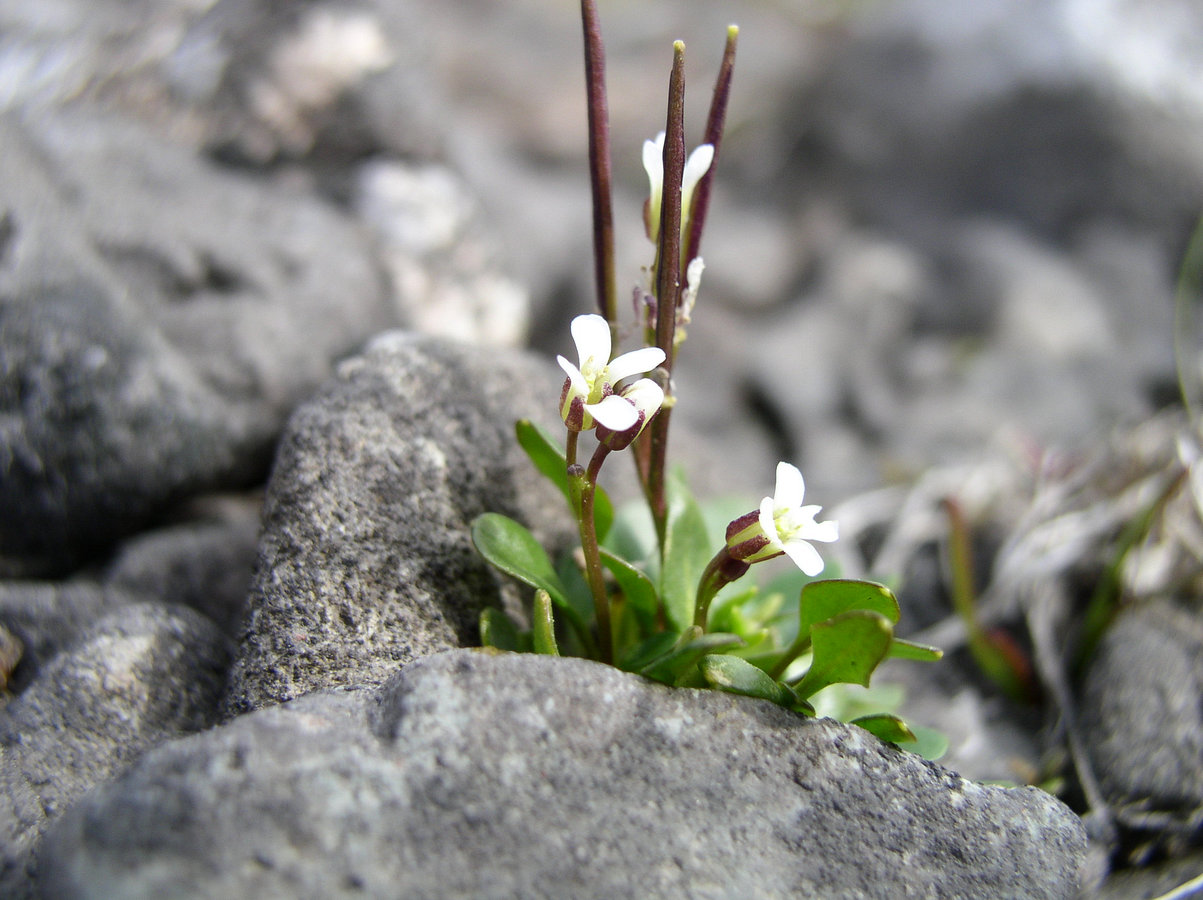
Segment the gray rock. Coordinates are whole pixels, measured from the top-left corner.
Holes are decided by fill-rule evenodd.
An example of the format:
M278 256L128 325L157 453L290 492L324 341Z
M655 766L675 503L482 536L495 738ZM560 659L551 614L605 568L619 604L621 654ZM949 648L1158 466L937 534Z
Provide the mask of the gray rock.
M1086 671L1080 704L1084 742L1107 800L1114 805L1120 822L1135 830L1170 837L1190 838L1203 823L1203 714L1198 701L1203 692L1203 625L1196 614L1163 602L1144 603L1123 614L1104 635Z
M345 3L316 0L282 6L265 0L223 0L212 4L177 32L178 40L156 59L158 80L170 87L170 116L184 118L198 133L199 140L223 156L257 164L304 157L324 168L343 165L377 154L428 158L440 150L446 119L443 88L430 76L430 29L422 5L408 0Z
M228 498L207 498L208 503L195 505L196 519L142 534L125 542L104 572L103 583L108 589L156 602L186 605L202 613L233 638L241 624L257 554L261 503L256 499Z
M444 165L415 165L375 159L360 166L355 176L354 211L376 235L380 258L397 295L406 297L413 312L413 329L423 333L485 346L519 346L524 343L531 325L528 293L500 271L496 238L484 227L478 201L457 174Z
M580 660L456 651L414 663L377 691L324 692L245 717L216 730L158 748L116 783L101 789L66 816L44 844L41 889L56 898L247 897L818 897L1073 898L1086 838L1076 816L1038 790L982 787L832 720L807 720L762 701L658 685L611 668Z
M11 688L19 692L39 674L44 666L77 641L101 618L115 609L132 602L134 598L123 591L106 587L94 581L81 580L55 583L45 582L0 581L0 624L21 642L22 652L10 684Z
M513 438L513 421L525 417L553 426L562 377L551 363L513 352L479 350L397 332L376 338L363 355L341 365L338 377L296 412L280 445L266 499L259 565L227 701L231 712L243 712L325 687L386 680L399 666L439 650L475 644L480 610L501 600L497 578L470 543L469 523L485 511L502 512L541 527L566 521L563 499L532 468Z
M292 407L328 375L333 361L381 328L398 321L359 232L332 208L301 192L223 171L125 121L76 112L0 123L5 152L0 163L3 226L0 230L0 349L0 456L6 475L0 488L0 573L58 575L132 531L175 500L216 487L241 487L263 476L272 443Z
M145 604L128 605L99 620L79 644L55 657L22 692L0 712L0 892L7 897L25 896L39 835L88 790L117 776L142 753L166 740L203 729L214 721L231 649L215 627L190 610Z

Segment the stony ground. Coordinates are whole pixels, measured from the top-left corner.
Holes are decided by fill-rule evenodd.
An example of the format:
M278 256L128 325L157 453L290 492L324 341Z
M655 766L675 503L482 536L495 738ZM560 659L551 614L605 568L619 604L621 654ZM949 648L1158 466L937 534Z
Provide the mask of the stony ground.
M480 770L507 772L505 758L464 756L462 709L432 699L432 733L400 737L365 708L406 721L405 703L459 665L434 654L470 645L479 608L520 599L483 567L466 538L471 516L492 509L540 522L549 541L564 527L504 441L515 414L555 419L555 354L569 352L567 321L591 307L584 95L576 8L549 0L274 4L260 0L62 0L0 3L0 681L8 686L0 716L0 885L18 897L42 883L61 896L162 896L154 856L190 859L180 896L271 894L296 879L324 897L397 883L371 856L426 852L411 836L436 819L449 845L521 827L520 813L466 803ZM1006 792L973 794L972 811L1009 854L1048 853L1019 893L1153 897L1197 876L1203 812L1203 627L1199 609L1203 490L1197 422L1199 340L1193 315L1175 315L1174 290L1203 199L1203 16L1186 0L1011 2L786 0L601 2L609 59L620 280L634 287L652 254L641 228L640 144L661 128L671 39L688 44L687 129L698 135L728 21L741 25L740 53L707 241L704 287L677 373L677 445L700 492L761 497L780 458L800 465L811 497L842 523L841 570L898 582L906 627L950 651L940 666L884 674L907 689L907 714L949 735L947 766L973 780L1043 785L1077 813L1031 791L1021 803L1043 849L989 823L1016 813ZM980 622L1014 643L1023 696L1010 697L980 672L950 600L949 545L959 535L972 545ZM765 856L773 891L864 890L831 874L848 860L832 849L798 866L803 804L788 794ZM873 766L910 790L916 823L956 831L933 811L952 779L815 731L790 752L811 754L813 741L842 747L825 765ZM639 857L652 892L721 896L740 888L685 851L691 833L674 833L671 853ZM613 751L672 761L682 742L612 726ZM550 715L532 728L585 774L599 763L563 736L584 726ZM446 770L410 768L391 794L378 781L407 755L408 740L459 761ZM579 773L556 788L555 816L581 823L581 804L608 791ZM705 715L672 699L623 682L613 689L673 723ZM952 887L983 875L946 846L921 861ZM751 749L745 781L774 785L775 737ZM1123 611L1095 643L1084 623L1092 598ZM568 871L514 866L503 883L520 890ZM889 855L853 824L847 841L890 872ZM238 834L262 833L249 878ZM260 759L314 733L314 752ZM306 868L304 848L318 847L339 864ZM243 807L222 799L252 783L264 788ZM300 788L307 801L281 812L278 792ZM620 826L633 836L651 820L629 811ZM365 836L344 846L330 836L352 825ZM512 675L517 696L547 676ZM792 783L810 791L826 776L798 774ZM566 854L599 839L586 828ZM234 840L205 844L206 827ZM145 849L178 826L179 840Z

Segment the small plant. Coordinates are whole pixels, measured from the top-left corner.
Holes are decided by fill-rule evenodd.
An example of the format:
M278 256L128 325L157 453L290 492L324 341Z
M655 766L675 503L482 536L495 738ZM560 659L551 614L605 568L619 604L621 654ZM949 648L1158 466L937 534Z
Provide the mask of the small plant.
M594 217L595 278L600 314L579 315L571 324L578 362L557 358L566 376L558 405L567 433L563 444L528 421L517 422L515 436L539 471L560 488L579 527L579 551L554 562L526 528L505 516L487 513L472 524L477 550L497 568L535 588L530 630L522 630L498 609L486 609L481 622L482 643L499 649L590 657L670 685L710 688L766 699L810 716L816 714L810 698L833 684L868 685L873 672L886 657L938 660L940 650L896 638L899 604L890 589L872 582L836 579L816 580L826 566L814 544L837 540L837 523L818 520L820 506L804 504L804 477L791 463L777 464L775 494L728 523L724 535L712 536L703 509L689 491L680 468L667 468L667 441L674 402L672 369L692 313L704 267L700 250L713 174L718 159L739 31L730 27L702 145L686 156L684 132L684 44L674 43L666 131L642 147L650 187L643 223L655 250L646 282L635 290L637 325L644 346L615 355L620 336L615 287L608 128L602 41L594 1L582 0ZM647 507L616 511L598 479L611 453L632 452ZM896 714L871 712L851 720L889 742L915 742L915 734ZM781 556L790 557L801 573L760 586L739 584L754 565Z

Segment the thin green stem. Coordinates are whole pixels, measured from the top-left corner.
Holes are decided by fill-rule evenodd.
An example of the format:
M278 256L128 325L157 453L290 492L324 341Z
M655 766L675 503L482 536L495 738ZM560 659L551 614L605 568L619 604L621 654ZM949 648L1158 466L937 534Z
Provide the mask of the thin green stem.
M578 444L579 432L568 428L567 432L565 458L569 469L576 464L577 448Z
M724 545L708 564L699 580L695 604L694 626L705 630L710 606L717 593L728 584L737 580L745 574L750 567L748 563L734 558L730 555L728 547Z
M617 347L617 293L616 289L612 195L612 172L607 97L606 93L604 47L595 0L581 0L581 14L584 37L584 51L587 98L589 160L592 190L595 280L599 310L609 323L613 345Z
M599 445L586 471L582 472L576 466L577 472L573 477L580 478L580 504L579 525L582 551L585 559L586 579L593 597L597 626L600 658L602 662L613 663L613 640L609 600L605 587L594 515L594 501L599 470L609 450L603 445Z
M780 680L794 661L811 647L812 642L809 631L805 634L799 634L788 650L780 657L778 661L767 673L774 679Z

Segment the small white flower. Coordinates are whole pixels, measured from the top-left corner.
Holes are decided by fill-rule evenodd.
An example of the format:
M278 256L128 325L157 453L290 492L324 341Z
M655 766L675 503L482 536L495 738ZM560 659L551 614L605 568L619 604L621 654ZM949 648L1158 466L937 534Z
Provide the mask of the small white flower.
M576 316L571 325L571 332L578 351L579 367L561 356L556 359L567 376L561 396L561 415L567 426L576 432L594 428L595 421L616 432L625 431L638 423L640 412L633 402L616 393L616 388L623 379L652 370L664 361L666 355L659 348L647 347L626 353L610 361L611 338L609 325L603 317L595 314Z
M642 160L649 179L649 197L645 210L645 223L649 239L658 242L664 178L663 158L666 133L662 132L653 140L648 140L643 143ZM689 217L693 194L698 184L713 163L714 147L710 144L702 144L692 151L685 163L682 184L682 235Z
M810 541L832 542L838 539L837 523L830 521L819 523L814 519L822 507L815 505L803 505L805 485L800 471L789 463L781 462L777 465L775 495L762 500L759 510L747 514L733 521L727 528L728 551L733 558L752 563L786 554L809 576L817 575L824 569L824 562Z
M651 379L642 378L620 392L624 401L632 405L636 412L636 421L626 429L620 431L612 430L599 420L597 431L598 440L612 450L622 450L631 444L642 432L648 423L662 407L665 397L663 389Z

